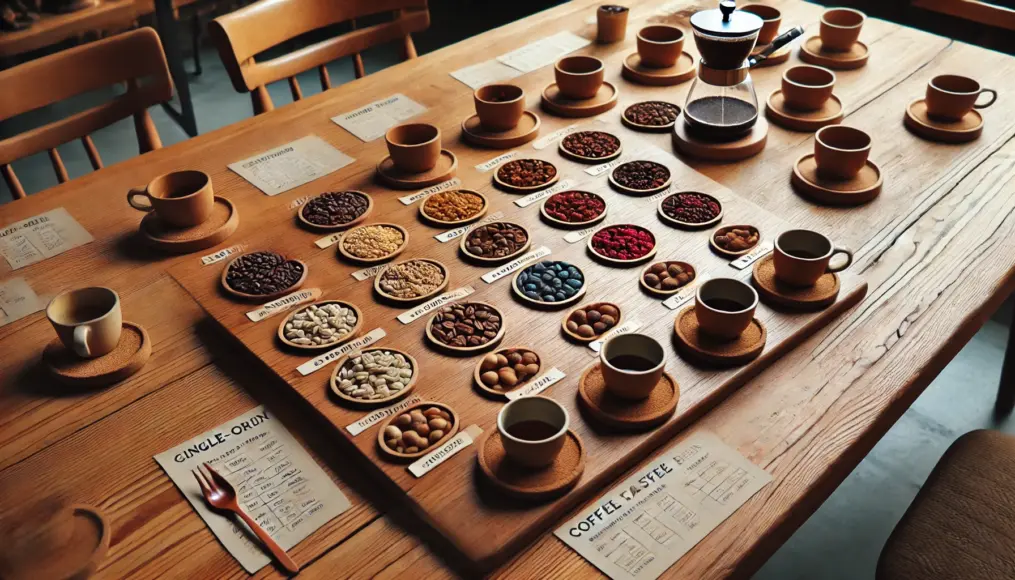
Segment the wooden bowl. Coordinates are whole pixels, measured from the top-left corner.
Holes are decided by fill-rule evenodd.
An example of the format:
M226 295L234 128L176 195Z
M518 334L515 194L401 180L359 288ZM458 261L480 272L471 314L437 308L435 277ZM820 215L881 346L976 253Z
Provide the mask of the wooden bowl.
M481 379L481 367L483 360L478 361L474 370L474 378L475 384L482 392L498 397L506 397L506 393L522 388L540 375L544 369L542 357L533 349L525 346L515 346L513 347L501 348L487 354L501 354L505 355L520 350L533 352L538 357L539 370L529 378L516 384L515 386L507 390L499 390L488 386L483 383Z
M339 254L347 260L354 263L369 265L381 263L391 259L399 255L407 247L409 239L408 231L403 227L397 224L391 223L372 223L358 226L348 231L338 243ZM345 248L345 239L353 232L360 229L373 226L383 226L393 228L399 230L403 236L403 241L401 245L392 252L387 255L377 258L360 258L348 252Z
M667 265L667 269L671 264L676 264L689 269L694 273L694 277L686 284L679 287L673 290L664 290L651 287L644 281L644 277L655 263L647 265L642 271L639 278L639 284L645 291L655 296L666 297L673 295L689 284L694 281L698 274L697 269L687 262L670 260L661 262Z
M553 166L557 171L553 178L542 184L538 185L525 187L515 186L502 181L499 177L499 169L508 163L525 159L513 159L497 167L493 173L493 180L496 185L508 191L523 193L532 192L544 189L556 183L560 178L560 170L555 165L548 161L540 159L538 160Z
M353 220L347 223L335 225L325 225L315 224L307 220L304 216L304 211L310 203L309 201L301 206L297 212L297 219L307 228L318 231L338 231L354 227L366 219L371 214L374 204L372 197L367 193L357 190L344 190L337 193L351 193L360 195L366 198L367 202L367 207L363 213ZM320 197L332 192L327 192L316 197Z
M623 150L623 144L618 136L607 131L590 130L573 133L571 135L582 132L599 132L607 134L617 139L618 143L618 149L613 153L604 157L596 158L579 155L568 150L564 147L564 142L570 135L560 139L558 147L559 153L564 157L578 162L592 164L599 164L608 162L620 156Z
M593 219L583 222L567 222L554 218L548 214L545 206L548 200L554 197L555 194L548 197L540 204L540 214L544 220L557 227L565 229L581 229L595 224L602 221L606 216L609 209L605 199L598 194L591 192L583 191L581 192L595 196L604 202L604 208L603 212ZM570 190L573 191L580 191L582 190Z
M220 279L221 285L227 293L233 296L244 300L268 302L299 289L305 282L309 271L308 266L303 262L299 260L287 260L301 264L303 268L303 274L294 284L283 290L274 293L261 295L249 294L235 290L228 285L226 281L228 271L237 260L253 252L249 252L236 257L229 261L223 270Z
M720 222L724 213L724 207L721 201L711 195L700 192L681 191L673 193L661 199L657 205L657 212L660 218L663 222L674 226L681 229L695 230L708 228ZM694 193L708 198L714 201L718 204L720 209L718 215L709 221L700 223L686 222L673 218L666 214L663 209L663 202L675 195L683 194L685 193Z
M612 224L598 229L589 236L586 243L587 249L593 258L608 265L624 267L645 262L652 259L658 251L658 240L654 233L644 227L633 224ZM645 255L635 259L622 260L618 259L610 258L599 253L593 248L592 241L595 236L600 232L609 228L619 226L629 226L638 228L646 231L651 234L655 243L650 251Z
M614 179L614 174L618 168L626 166L626 163L616 166L610 173L608 179L611 186L621 192L636 196L641 196L650 195L664 190L672 184L673 175L673 171L661 163L649 160L632 160L632 162L641 161L648 161L666 167L670 177L662 185L652 189L643 190L633 189L622 185Z
M480 219L487 213L489 206L489 202L486 196L477 191L466 189L453 190L455 191L475 195L481 198L483 203L482 208L475 215L465 219L456 221L439 220L427 214L425 209L427 200L433 195L440 193L449 193L447 192L438 192L430 195L423 199L419 206L419 214L424 221L435 226L452 228L474 222Z
M306 305L297 309L284 318L278 327L277 334L279 340L284 344L295 349L311 351L329 349L342 344L356 337L362 328L363 324L363 315L361 310L355 305L349 302L338 300L326 300ZM315 305L319 307L327 304L337 304L351 309L357 315L357 321L355 325L345 337L333 342L319 345L301 345L293 342L284 336L284 326L293 319L295 315L307 309L311 306Z
M439 261L426 258L414 258L412 259L399 261L387 266L374 277L374 290L379 296L388 301L399 304L411 304L421 302L443 291L448 287L450 278L449 270L446 265ZM420 261L432 263L437 266L442 270L444 277L442 284L430 292L425 295L413 298L402 298L394 296L383 291L380 286L381 276L391 267L413 261Z
M394 459L404 461L416 459L423 456L437 448L458 433L460 426L460 420L456 412L449 405L433 402L421 402L389 417L381 423L377 436L378 446L382 454ZM390 425L399 416L410 412L414 409L437 407L449 414L452 424L443 438L421 451L414 453L400 453L389 448L383 438L385 428Z
M602 301L604 302L595 302L579 306L569 311L562 321L561 326L562 330L566 336L575 341L581 343L590 343L599 339L604 335L621 324L623 320L623 309L616 303ZM567 327L567 323L572 314L580 310L584 310L592 306L600 306L602 305L610 305L617 309L618 313L617 321L614 326L602 333L587 338L570 331Z
M541 309L556 309L570 305L580 300L586 293L588 286L588 281L586 273L579 267L575 264L568 262L570 265L574 265L582 274L584 282L581 288L571 297L563 301L557 302L546 302L529 298L518 288L518 279L522 273L536 264L531 264L519 270L512 278L511 285L513 294L523 302Z
M737 257L748 253L755 248L761 243L762 239L760 231L756 227L749 225L730 225L718 228L711 233L709 239L709 243L714 252L724 256L733 257ZM759 239L752 247L739 251L729 251L722 248L715 243L714 239L716 235L723 233L731 229L748 229L754 232L758 233Z
M495 347L502 340L506 330L506 320L502 311L491 304L485 302L473 301L464 301L456 303L463 306L471 304L485 306L493 310L501 319L501 326L496 336L486 343L476 346L472 346L460 347L448 345L442 342L433 335L431 328L435 321L437 312L428 319L425 330L425 336L434 347L451 354L468 356L489 350Z
M471 229L461 236L459 247L460 251L468 260L483 264L496 264L509 261L525 253L531 247L532 241L531 232L526 228L520 224L514 222L502 221L483 224L483 227L500 223L512 225L521 229L526 233L526 243L513 253L507 256L495 258L490 258L478 256L471 253L466 249L466 243L472 231Z
M648 132L664 132L672 130L676 120L665 125L646 125L638 123L630 119L627 115L628 111L635 106L644 102L654 102L652 101L643 101L629 105L622 114L621 119L624 124L633 129ZM664 102L676 108L678 116L682 108L675 104L664 101L654 101L657 102Z
M371 347L347 354L339 359L333 369L329 382L332 393L343 401L357 407L371 407L382 406L405 397L415 388L420 372L419 366L415 358L403 351L396 349L384 347ZM391 353L403 355L412 367L413 373L409 381L402 390L395 394L382 399L366 400L356 398L345 394L339 388L337 377L342 368L352 357L375 351L387 351Z

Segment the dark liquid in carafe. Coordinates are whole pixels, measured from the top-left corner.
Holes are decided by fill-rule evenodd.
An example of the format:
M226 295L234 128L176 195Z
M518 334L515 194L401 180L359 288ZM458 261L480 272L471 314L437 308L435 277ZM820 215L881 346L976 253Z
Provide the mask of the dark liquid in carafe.
M640 372L649 370L656 366L652 361L640 356L626 354L608 358L610 364L618 369L632 371Z
M740 303L734 300L723 298L713 298L704 301L707 306L716 310L730 312L736 312L744 310L746 307Z
M507 427L507 432L512 436L518 439L529 441L538 441L547 439L555 435L560 429L548 423L538 420L524 420Z
M738 98L718 96L708 96L689 102L686 107L685 114L688 126L697 135L705 139L721 140L735 138L745 133L756 123L758 110L753 104Z

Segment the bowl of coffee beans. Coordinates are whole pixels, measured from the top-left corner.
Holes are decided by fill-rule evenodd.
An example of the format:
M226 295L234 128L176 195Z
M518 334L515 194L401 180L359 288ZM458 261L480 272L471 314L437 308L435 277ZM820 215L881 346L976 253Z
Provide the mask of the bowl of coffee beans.
M554 183L560 178L557 168L550 162L538 159L518 159L505 162L495 171L493 178L495 185L506 190L516 192L529 192L545 188Z
M546 260L527 267L516 274L512 282L512 290L519 299L528 304L542 308L559 308L576 302L584 296L587 288L585 275L580 268L567 262Z
M587 343L597 340L620 323L622 319L622 312L618 305L608 302L599 302L581 306L571 311L562 322L562 329L565 335L578 342Z
M427 324L425 334L430 343L439 349L454 354L472 354L494 348L500 341L506 331L502 313L492 305L481 302L463 302L446 305L431 317Z
M641 287L651 294L659 296L668 296L674 294L681 288L694 280L696 273L692 265L681 261L664 261L651 264L643 270L640 280Z
M447 288L449 282L448 269L444 264L436 260L416 258L397 262L387 266L374 277L374 289L377 294L386 300L397 303L409 303L420 302L433 296Z
M339 242L339 254L349 261L362 264L376 264L392 259L403 251L408 245L408 233L402 226L392 223L374 223L356 227L345 233Z
M541 360L536 352L526 347L501 348L495 352L486 354L477 364L474 373L475 384L484 392L501 397L506 393L525 386L541 372Z
M453 227L470 223L480 218L486 213L488 205L487 198L481 193L469 190L455 190L451 191L439 192L430 195L424 199L420 206L420 215L425 221L441 227Z
M495 263L507 261L525 252L531 246L531 239L528 230L519 224L508 222L493 222L493 223L478 225L461 237L460 250L467 258L480 263Z
M320 230L339 230L351 227L360 223L369 215L373 207L373 199L365 192L350 190L351 191L328 192L320 195L310 200L299 209L297 215L300 222L311 229Z
M660 217L664 222L682 229L699 229L711 226L719 222L723 214L723 208L721 202L713 196L698 192L687 191L672 194L663 198L659 203L657 210Z
M588 250L594 258L609 265L620 266L626 266L643 262L652 258L657 250L656 239L653 233L646 228L632 224L615 224L600 228L588 238L587 246Z
M333 394L340 399L355 406L378 406L403 398L414 389L419 375L417 362L411 355L399 350L388 348L368 348L356 353L352 353L339 359L331 374L330 385Z
M566 158L585 163L602 163L615 158L622 153L622 145L620 139L616 136L610 133L602 131L579 131L566 136L559 142L559 151Z
M719 228L713 232L710 238L710 245L715 252L728 257L736 257L747 253L757 245L761 239L760 232L756 227L749 225L732 225Z
M422 402L386 419L382 424L377 437L378 445L382 452L392 458L400 460L415 459L440 446L456 434L459 429L459 418L452 408L444 404L433 402Z
M221 278L221 285L230 295L247 300L269 301L296 290L303 284L307 276L308 268L302 261L288 259L279 253L268 251L258 251L241 255L229 262L224 269Z
M653 161L639 160L624 163L614 168L609 177L610 184L620 192L635 195L645 195L661 191L670 185L672 175L670 171L665 165Z
M594 224L605 218L607 209L605 200L597 194L590 192L573 190L557 193L547 198L540 206L540 212L543 218L551 224L563 228L583 228Z
M285 318L279 325L277 333L279 340L285 345L298 349L313 350L333 347L349 340L356 336L361 328L363 319L362 312L353 303L337 300L330 300L315 303L299 309Z
M681 110L679 106L671 103L660 101L646 101L633 104L624 111L622 118L623 123L633 129L643 131L663 132L673 128L675 121Z

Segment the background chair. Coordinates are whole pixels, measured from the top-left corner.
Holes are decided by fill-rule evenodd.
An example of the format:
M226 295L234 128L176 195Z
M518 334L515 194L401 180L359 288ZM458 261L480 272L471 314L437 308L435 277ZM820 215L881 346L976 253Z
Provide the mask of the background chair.
M217 18L209 24L209 33L215 43L235 89L239 92L251 92L254 114L272 110L274 106L265 85L287 78L293 98L300 101L302 93L295 75L318 67L322 91L331 88L329 75L325 63L352 55L357 79L365 75L360 52L375 45L402 39L404 58L416 58L416 51L410 34L424 30L429 26L429 13L426 0L262 0L232 13ZM354 29L350 32L312 44L271 60L256 62L255 55L308 32L348 21ZM356 19L391 12L393 20L356 29Z
M10 164L17 159L47 150L53 167L60 184L69 180L67 172L56 147L80 138L94 170L104 166L89 133L133 115L140 154L160 148L161 141L147 108L172 98L172 85L161 43L155 31L150 28L141 28L34 60L0 72L0 86L10 89L0 91L0 121L90 91L119 83L126 83L126 92L109 101L65 118L0 141L0 170L15 199L24 198L25 193ZM147 83L139 82L146 77L152 77Z

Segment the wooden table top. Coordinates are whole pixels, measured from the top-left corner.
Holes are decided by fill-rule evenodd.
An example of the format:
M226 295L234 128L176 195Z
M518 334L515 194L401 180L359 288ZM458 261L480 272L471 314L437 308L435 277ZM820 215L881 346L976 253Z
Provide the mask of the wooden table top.
M41 13L39 20L24 30L9 32L0 32L0 57L11 57L55 44L64 40L91 32L112 29L123 29L130 26L141 12L134 0L100 0L95 6L80 10L63 14Z
M407 570L420 577L453 575L439 543L423 543L406 517L386 512L380 492L350 469L303 409L237 351L165 271L197 255L172 258L151 254L134 237L141 216L123 201L127 190L169 170L202 169L241 210L240 229L226 245L254 237L263 225L290 217L292 200L368 176L384 150L383 140L364 144L328 119L399 91L430 108L420 119L440 125L450 141L472 108L471 90L447 74L562 29L592 37L595 1L581 0L564 5L269 113L82 177L0 208L0 225L63 206L97 238L92 243L12 273L0 264L0 278L24 277L43 298L70 287L111 284L122 296L125 318L144 324L154 341L154 355L142 372L116 387L74 395L56 387L38 369L36 360L53 333L41 312L0 330L0 520L26 499L55 494L105 509L113 526L112 544L98 577L239 577L246 574L219 544L151 457L262 402L272 408L329 469L355 505L291 551L307 577L395 577ZM667 577L706 578L749 575L815 510L1012 291L1015 256L1015 198L1007 194L1015 177L1015 104L1004 95L985 114L983 137L969 145L943 145L920 140L903 129L904 106L923 94L928 79L945 72L969 74L988 87L1000 87L1015 70L1015 59L882 21L868 20L860 37L872 50L867 67L838 74L836 93L848 109L845 121L874 135L872 157L885 173L884 192L874 203L855 209L820 208L798 197L788 184L792 162L813 148L812 136L771 127L767 148L755 158L728 166L682 161L790 223L820 231L858 251L852 269L870 284L866 300L803 344L702 418L694 427L710 430L775 477L766 487L665 573ZM225 165L313 132L358 160L336 173L276 197L266 197ZM610 115L651 94L681 104L691 83L668 89L642 89L620 79L620 63L634 48L634 31L647 21L670 22L688 29L686 17L709 1L664 16L656 2L632 2L630 31L624 44L582 49L607 61L607 79L621 86L620 105ZM497 572L514 577L595 575L599 572L548 533ZM803 24L814 34L821 7L781 0L785 26ZM498 154L453 143L463 180L488 178L471 167ZM539 91L553 79L550 66L516 79L527 91L529 108L536 111ZM752 72L760 102L778 86L783 65ZM542 113L544 135L574 122ZM671 151L668 135L644 137ZM269 566L259 576L280 575Z

